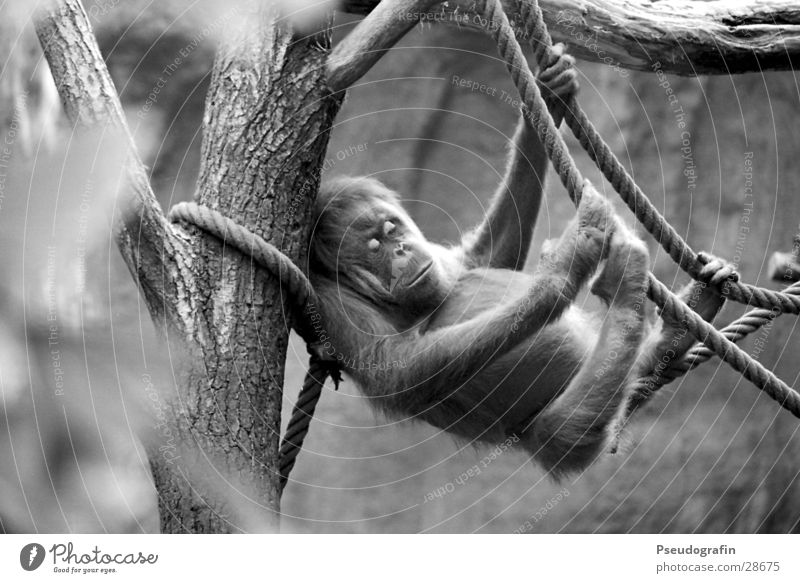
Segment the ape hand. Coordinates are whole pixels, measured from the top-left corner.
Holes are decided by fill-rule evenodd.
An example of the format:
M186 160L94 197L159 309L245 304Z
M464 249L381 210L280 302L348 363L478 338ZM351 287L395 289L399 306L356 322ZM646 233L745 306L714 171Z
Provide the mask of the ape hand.
M559 103L568 101L577 94L579 87L575 66L575 61L573 57L565 53L565 46L562 42L553 46L553 59L538 73L537 83L544 98L554 99Z
M565 230L558 242L544 242L540 266L551 271L568 275L571 285L577 290L595 270L600 262L608 251L611 233L616 220L612 205L586 181L584 187L576 218Z

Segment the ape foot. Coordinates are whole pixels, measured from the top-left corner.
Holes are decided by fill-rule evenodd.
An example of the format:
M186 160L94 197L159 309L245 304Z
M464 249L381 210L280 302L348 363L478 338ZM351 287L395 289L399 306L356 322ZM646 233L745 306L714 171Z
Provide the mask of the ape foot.
M608 243L610 229L615 223L613 206L586 181L584 185L576 219L567 228L557 243L548 241L543 244L540 267L549 272L568 274L572 286L577 290L596 269L609 247Z
M586 249L580 250L590 252L590 256L598 259L608 252L608 243L616 222L614 210L607 198L598 193L590 183L586 181L583 188L580 203L578 207L578 231L589 240Z
M591 292L605 301L608 305L624 307L631 307L637 304L641 304L646 292L648 279L649 261L649 253L645 244L620 221L617 221L611 241L609 254L605 267L591 286Z
M679 297L705 320L710 322L714 319L725 303L725 297L713 286L708 285L702 282L696 281L687 285L685 289L680 292ZM665 323L669 325L680 325L670 315L664 314Z
M544 97L555 97L559 102L568 101L577 94L579 87L575 66L575 61L573 57L565 53L565 47L563 43L553 45L553 58L538 74L537 79L540 90Z
M723 282L729 279L738 280L738 274L732 264L709 254L704 252L699 255L704 264L701 274L702 281L695 281L685 287L678 295L685 302L706 321L712 321L724 305L725 299L720 290ZM669 325L677 326L679 324L669 316L665 314L665 322Z
M655 370L662 371L666 365L680 358L695 344L696 340L686 327L686 322L677 319L670 313L662 311L663 324L659 330L654 330L652 339L648 344L652 346L644 351L640 366L643 376L654 374ZM719 259L705 255L702 260L709 270L701 275L706 281L695 281L687 285L678 293L678 297L686 303L706 321L712 322L724 304L725 298L719 291L719 283L728 278L737 276L732 266Z

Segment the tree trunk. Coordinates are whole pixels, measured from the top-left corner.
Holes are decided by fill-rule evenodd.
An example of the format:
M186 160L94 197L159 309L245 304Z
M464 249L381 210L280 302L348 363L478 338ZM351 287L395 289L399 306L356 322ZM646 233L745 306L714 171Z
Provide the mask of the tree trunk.
M254 508L263 519L252 526L278 526L279 498L277 465L283 378L289 327L290 301L273 278L243 256L193 228L188 254L181 258L181 271L187 274L180 310L190 314L192 362L178 397L187 409L176 416L182 443L194 443L202 456L190 455L191 480L171 461L156 457L155 472L160 499L163 531L219 532L240 529ZM339 103L328 95L324 75L328 32L294 43L291 32L271 8L261 8L244 18L249 28L237 31L220 46L207 99L198 202L215 209L270 241L297 263L305 255L311 204L316 194L331 124ZM232 487L213 488L197 495L197 482L209 482L200 472L220 472L248 494L233 501ZM217 499L209 506L207 496Z

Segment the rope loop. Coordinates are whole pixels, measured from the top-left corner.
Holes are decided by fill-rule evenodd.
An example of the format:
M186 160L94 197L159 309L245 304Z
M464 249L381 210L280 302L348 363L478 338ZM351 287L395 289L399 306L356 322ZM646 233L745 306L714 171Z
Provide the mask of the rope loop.
M280 281L281 285L285 287L293 305L296 318L295 328L307 343L315 341L311 334L312 324L306 311L308 305L318 303L316 294L306 275L296 266L292 260L273 245L251 231L235 222L218 211L194 202L182 202L173 206L169 213L169 220L173 222L182 222L193 225L221 240L224 245L229 245L268 271Z

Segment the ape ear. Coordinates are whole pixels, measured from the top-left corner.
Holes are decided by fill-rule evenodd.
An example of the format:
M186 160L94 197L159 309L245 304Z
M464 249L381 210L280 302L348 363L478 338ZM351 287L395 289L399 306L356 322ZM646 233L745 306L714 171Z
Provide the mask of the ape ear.
M309 245L309 265L311 274L321 275L330 277L334 275L337 257L334 250L331 245L326 244L317 233L313 233Z

